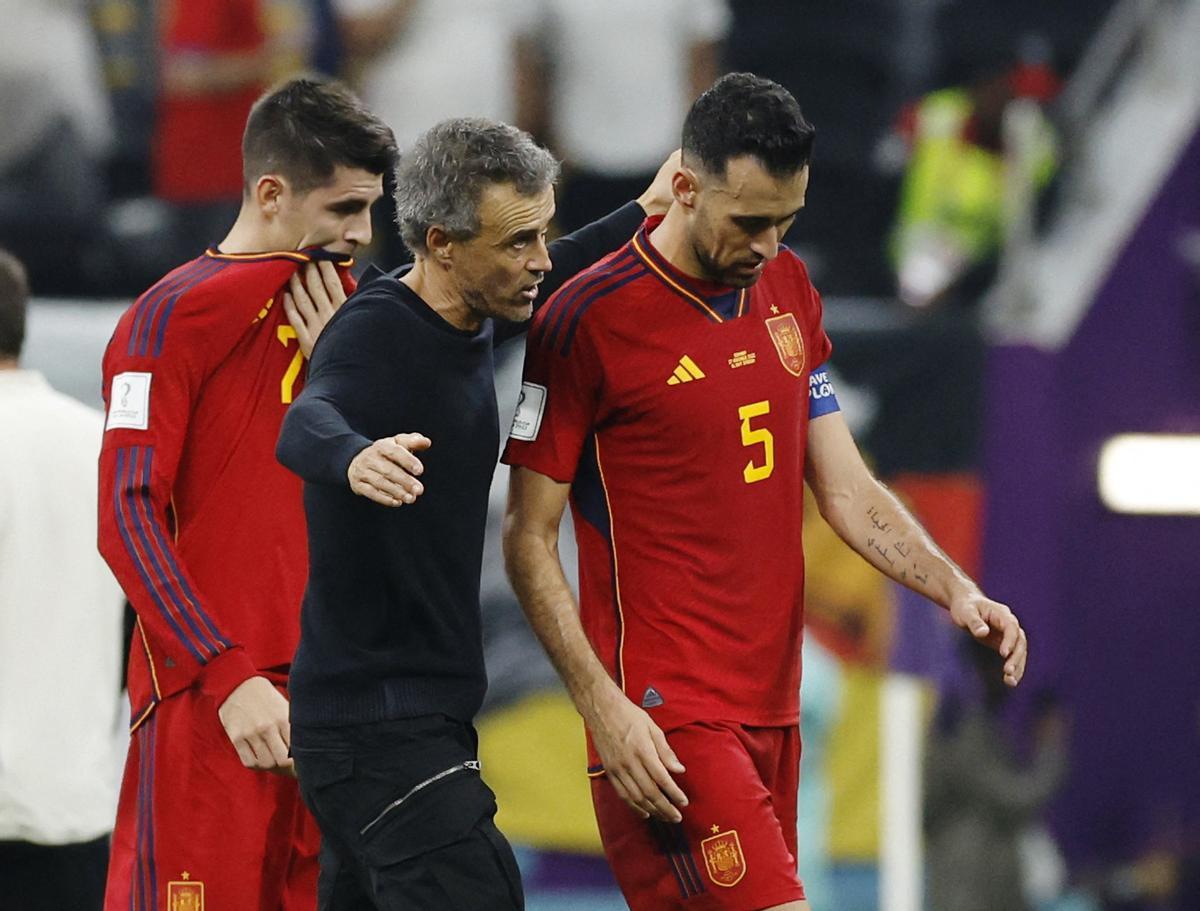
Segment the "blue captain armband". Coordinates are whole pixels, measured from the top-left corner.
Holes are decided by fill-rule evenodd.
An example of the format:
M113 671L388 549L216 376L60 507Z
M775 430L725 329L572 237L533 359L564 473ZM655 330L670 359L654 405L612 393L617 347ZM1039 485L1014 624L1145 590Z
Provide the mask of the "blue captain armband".
M837 399L827 365L823 365L812 371L809 376L809 420L841 410Z

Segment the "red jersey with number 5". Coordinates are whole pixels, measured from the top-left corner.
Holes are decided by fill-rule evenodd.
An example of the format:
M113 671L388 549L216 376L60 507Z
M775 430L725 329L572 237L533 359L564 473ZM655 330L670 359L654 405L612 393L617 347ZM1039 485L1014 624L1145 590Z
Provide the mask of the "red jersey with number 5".
M651 218L627 246L564 286L536 316L529 336L522 394L504 460L571 484L571 503L579 549L581 616L590 640L615 681L665 729L696 720L725 720L751 725L785 725L797 723L804 580L801 538L803 479L809 411L809 375L830 353L819 299L802 262L784 247L751 288L737 290L705 283L674 270L654 249L649 238L661 218Z
M274 451L285 410L302 387L306 364L282 305L282 293L295 270L316 258L334 258L349 293L348 259L316 251L227 256L211 251L172 272L139 298L120 320L103 359L106 426L100 464L100 549L139 616L128 680L135 726L163 698L195 684L220 701L241 682L261 670L285 671L298 641L300 604L307 575L306 537L300 481L276 462Z

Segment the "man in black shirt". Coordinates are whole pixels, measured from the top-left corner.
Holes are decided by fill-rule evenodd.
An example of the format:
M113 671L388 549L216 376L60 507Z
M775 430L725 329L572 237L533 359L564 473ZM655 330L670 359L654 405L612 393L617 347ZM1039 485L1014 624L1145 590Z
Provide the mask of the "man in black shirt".
M416 258L412 269L371 275L327 325L313 353L306 389L288 411L277 450L280 461L304 479L311 572L302 610L301 640L291 671L291 744L303 795L323 831L320 909L379 908L478 911L524 907L521 885L510 847L493 824L495 797L481 779L472 721L486 690L478 590L488 493L500 446L493 368L493 346L523 332L535 306L568 278L627 241L646 214L667 209L671 168L666 166L643 198L547 247L558 164L523 132L486 120L445 121L421 137L398 168L396 198L401 236Z

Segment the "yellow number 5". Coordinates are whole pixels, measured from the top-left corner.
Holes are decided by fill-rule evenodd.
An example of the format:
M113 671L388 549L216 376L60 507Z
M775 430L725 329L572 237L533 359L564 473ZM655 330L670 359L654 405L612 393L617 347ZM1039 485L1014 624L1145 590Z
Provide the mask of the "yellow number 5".
M303 365L304 357L302 351L298 348L282 378L280 386L282 403L289 404L293 401L294 385ZM277 329L277 337L280 343L286 348L290 341L296 340L297 336L296 330L290 325L279 325Z
M761 401L740 407L737 414L741 420L741 432L742 444L747 447L761 444L764 448L765 462L761 465L755 465L753 459L746 464L743 471L744 481L749 484L764 480L772 475L774 467L774 456L773 435L765 428L751 428L750 420L770 413L770 401Z

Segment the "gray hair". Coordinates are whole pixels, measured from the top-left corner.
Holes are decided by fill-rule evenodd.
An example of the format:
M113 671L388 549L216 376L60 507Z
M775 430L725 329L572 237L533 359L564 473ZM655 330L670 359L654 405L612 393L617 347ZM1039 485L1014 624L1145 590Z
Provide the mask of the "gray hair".
M483 118L460 118L443 121L420 136L396 167L396 222L405 245L414 253L427 254L426 238L429 228L437 224L454 240L464 240L476 236L480 230L479 207L486 185L509 183L522 195L536 195L554 184L559 174L559 163L528 134L512 126Z

